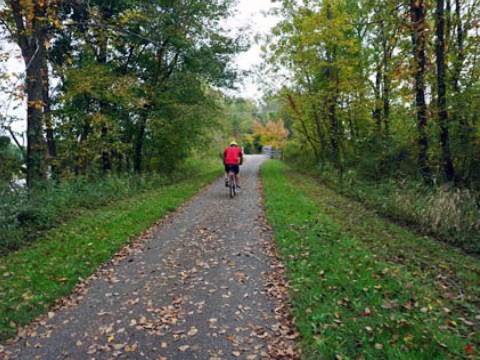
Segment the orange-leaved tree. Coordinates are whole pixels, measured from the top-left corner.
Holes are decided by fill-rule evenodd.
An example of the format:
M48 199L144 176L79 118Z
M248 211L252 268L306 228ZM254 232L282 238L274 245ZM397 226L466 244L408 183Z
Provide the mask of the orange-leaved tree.
M262 145L272 146L273 150L274 149L282 150L289 136L289 130L285 129L284 122L281 118L275 122L270 120L264 126L260 120L256 119L253 123L252 130L254 135L259 135L261 140Z

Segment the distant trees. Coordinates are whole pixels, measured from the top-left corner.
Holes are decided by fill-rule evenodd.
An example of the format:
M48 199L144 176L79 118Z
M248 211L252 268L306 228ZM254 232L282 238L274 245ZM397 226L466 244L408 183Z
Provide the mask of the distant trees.
M426 184L440 181L479 186L480 164L479 131L480 103L474 100L480 95L480 63L477 58L480 51L480 23L474 18L480 9L479 2L468 2L437 0L433 2L422 1L332 0L295 2L283 0L284 19L274 28L267 51L271 66L280 66L287 69L288 78L279 94L284 100L285 108L293 121L294 138L313 153L318 161L328 161L341 171L346 167L355 168L366 176L391 176L420 175Z
M234 139L238 142L248 141L247 136L251 134L253 121L258 115L259 110L257 105L253 101L240 98L228 98L224 100L225 114L225 119L223 120L224 126L224 135L226 138L222 140L226 142L230 139Z
M112 172L134 171L138 173L148 170L168 171L189 154L189 150L205 135L205 128L218 121L219 108L215 105L220 97L211 86L230 86L236 74L229 66L230 58L243 47L239 40L228 37L219 24L221 20L230 14L231 0L192 2L108 0L96 0L85 2L54 0L36 1L6 1L0 11L0 22L2 27L9 30L9 38L20 47L26 68L25 91L28 101L27 156L26 162L28 187L32 187L49 177L58 178Z

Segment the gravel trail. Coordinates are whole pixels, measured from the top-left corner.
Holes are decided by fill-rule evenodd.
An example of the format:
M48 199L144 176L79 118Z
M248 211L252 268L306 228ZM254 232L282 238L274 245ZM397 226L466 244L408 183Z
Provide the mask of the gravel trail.
M230 199L223 178L212 184L176 213L146 233L144 237L122 251L111 264L106 265L59 306L27 329L23 329L13 343L5 346L0 354L7 359L199 359L203 360L234 359L294 358L292 339L296 336L292 329L282 265L277 260L269 229L265 222L259 187L258 169L265 158L261 156L249 156L241 168L240 191L235 199Z

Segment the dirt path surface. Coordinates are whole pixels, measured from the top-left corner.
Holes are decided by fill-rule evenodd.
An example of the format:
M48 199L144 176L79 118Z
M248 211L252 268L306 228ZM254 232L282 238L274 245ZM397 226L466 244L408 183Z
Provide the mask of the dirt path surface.
M241 188L235 200L230 199L222 179L218 180L177 213L152 230L141 240L125 249L113 262L100 270L69 299L64 299L61 306L29 328L22 330L14 343L3 348L3 356L8 359L199 359L203 360L232 359L294 358L292 347L293 332L291 328L282 267L275 256L270 233L265 224L260 198L258 170L265 157L250 156L241 170Z

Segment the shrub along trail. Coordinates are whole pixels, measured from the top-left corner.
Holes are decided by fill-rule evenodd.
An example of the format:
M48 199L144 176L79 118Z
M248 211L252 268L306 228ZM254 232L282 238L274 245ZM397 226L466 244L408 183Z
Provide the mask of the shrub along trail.
M300 337L300 347L303 359L471 359L480 357L480 263L478 258L427 237L419 236L382 218L320 184L312 178L304 175L280 162L268 162L262 169L267 217L273 228L280 253L284 261L292 292L292 307Z
M242 188L235 199L229 199L223 180L219 180L173 216L149 232L140 240L124 249L111 264L104 266L71 297L62 301L60 305L27 329L21 330L18 337L10 344L0 347L0 356L9 359L83 359L138 358L157 359L231 359L294 358L292 342L296 335L291 327L285 280L282 275L283 268L276 258L269 231L264 222L259 190L258 169L264 158L260 156L248 157L242 169Z

